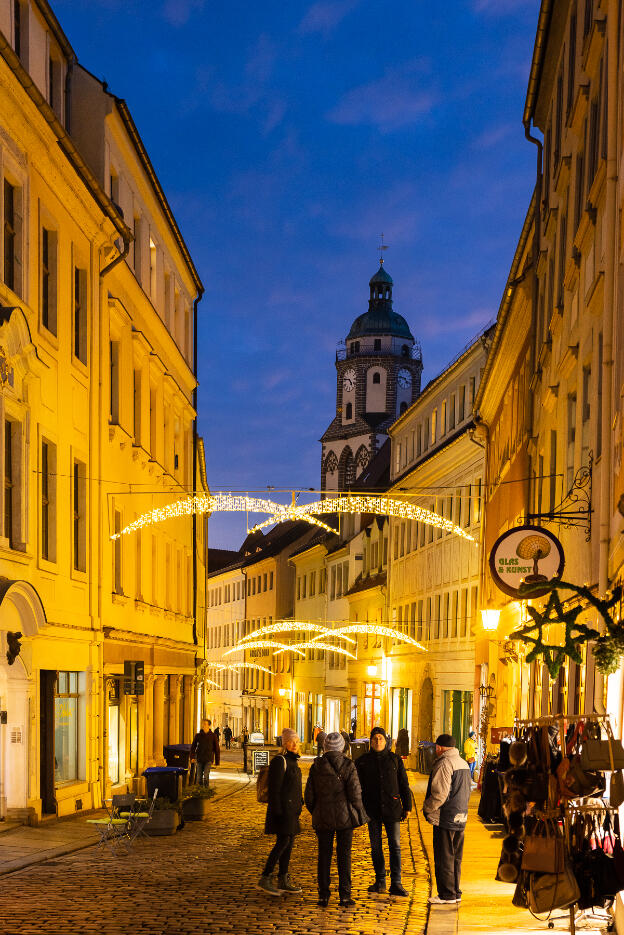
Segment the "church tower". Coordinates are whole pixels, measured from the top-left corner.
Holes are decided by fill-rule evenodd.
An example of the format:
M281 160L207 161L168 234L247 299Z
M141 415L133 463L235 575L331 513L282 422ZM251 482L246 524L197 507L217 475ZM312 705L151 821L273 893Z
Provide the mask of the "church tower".
M356 480L387 438L387 429L412 403L420 393L423 364L420 346L414 338L405 319L392 309L393 280L383 267L383 258L379 270L370 280L369 310L356 318L344 342L340 342L336 354L337 386L335 417L322 437L321 487L322 491L343 490L357 486Z

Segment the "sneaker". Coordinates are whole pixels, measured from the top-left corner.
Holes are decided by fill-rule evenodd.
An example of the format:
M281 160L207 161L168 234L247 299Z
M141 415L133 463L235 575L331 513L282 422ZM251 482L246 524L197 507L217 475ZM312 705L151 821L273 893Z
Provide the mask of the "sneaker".
M351 908L355 906L355 901L349 897L348 898L340 899L339 905L344 908Z
M393 883L390 887L389 894L395 896L406 897L409 895L407 890L399 883Z
M280 891L277 887L271 876L262 875L256 887L258 889L269 895L276 896L280 896Z
M280 875L278 877L277 887L280 892L292 894L297 894L302 892L302 888L293 882L288 874Z
M367 892L370 894L386 894L386 885L385 881L376 881L368 887Z
M457 901L455 898L449 899L443 899L437 895L429 897L428 903L432 905L445 905L447 906L456 905Z

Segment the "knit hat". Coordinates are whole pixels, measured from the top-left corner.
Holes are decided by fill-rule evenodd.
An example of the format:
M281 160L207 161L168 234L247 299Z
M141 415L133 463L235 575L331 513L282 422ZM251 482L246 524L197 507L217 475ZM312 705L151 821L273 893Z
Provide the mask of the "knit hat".
M371 730L370 737L371 742L373 737L376 734L380 734L388 741L387 735L384 729L380 726L376 726Z
M335 752L342 753L344 749L344 740L342 736L339 732L331 732L324 738L323 745L324 752Z
M283 729L281 734L282 740L282 744L284 745L288 742L299 738L296 730L288 727Z
M449 748L452 748L456 746L454 739L450 734L442 734L437 737L435 742L437 746Z

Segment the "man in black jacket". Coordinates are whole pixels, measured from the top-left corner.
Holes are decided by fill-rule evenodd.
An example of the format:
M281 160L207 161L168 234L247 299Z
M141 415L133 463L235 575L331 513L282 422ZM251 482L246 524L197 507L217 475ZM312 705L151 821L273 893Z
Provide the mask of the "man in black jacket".
M370 750L355 761L361 785L364 807L369 817L368 825L372 860L375 873L375 881L368 889L368 893L386 893L385 861L382 847L382 826L386 832L390 859L391 895L402 896L408 895L401 882L400 822L404 820L412 807L412 798L403 760L389 749L385 731L380 727L374 727L370 736Z
M207 719L201 721L201 728L194 738L191 747L191 758L195 757L197 764L197 771L196 780L198 784L209 786L209 781L210 767L214 761L215 766L219 766L220 762L220 750L218 738L211 730L211 721Z

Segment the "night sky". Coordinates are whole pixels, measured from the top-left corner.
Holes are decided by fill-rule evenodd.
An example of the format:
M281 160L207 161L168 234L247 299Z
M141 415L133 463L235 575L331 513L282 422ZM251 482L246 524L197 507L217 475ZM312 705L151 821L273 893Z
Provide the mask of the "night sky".
M335 347L367 305L369 277L377 270L380 232L390 246L384 261L394 280L394 305L422 343L425 383L495 316L534 184L535 148L525 140L521 120L538 13L539 0L385 0L321 0L315 3L279 0L55 0L53 7L82 64L108 83L112 92L127 100L206 287L199 320L200 431L206 441L208 479L213 491L320 486L320 436L335 414ZM245 526L222 518L210 520L210 545L237 548Z

